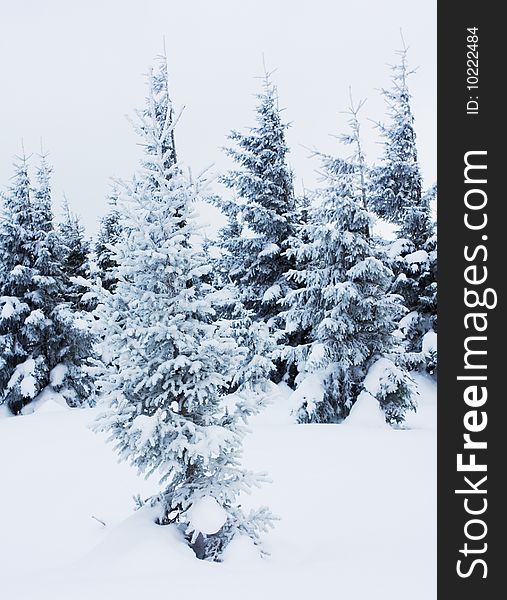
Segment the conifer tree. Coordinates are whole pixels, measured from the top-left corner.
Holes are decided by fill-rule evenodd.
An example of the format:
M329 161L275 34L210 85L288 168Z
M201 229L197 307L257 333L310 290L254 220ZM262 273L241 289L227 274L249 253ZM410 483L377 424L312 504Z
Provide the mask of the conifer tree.
M7 404L14 414L18 414L25 406L45 393L58 393L73 407L93 400L94 386L86 364L92 355L92 336L83 326L82 317L66 302L65 293L68 283L61 267L61 248L54 228L51 208L50 169L44 156L36 172L36 186L31 185L27 160L24 156L15 166L13 182L4 200L4 212L0 230L0 344L1 350L0 371L0 401Z
M273 360L277 350L276 339L269 327L263 320L256 320L252 311L247 310L239 298L239 292L236 285L229 283L224 284L215 274L214 282L218 290L214 295L217 312L225 322L229 324L231 336L242 350L242 354L230 386L229 391L256 397L259 407L263 404L265 395L269 390L269 383L276 370L276 366ZM217 263L223 268L223 262L218 259Z
M277 90L266 73L256 109L257 125L245 134L234 131L229 135L236 147L226 149L227 153L239 167L222 177L222 182L235 193L232 199L222 201L222 208L228 218L228 224L221 233L221 246L227 255L225 262L228 276L239 288L241 300L247 310L253 311L254 318L268 320L276 316L280 311L279 299L283 297L287 283L284 273L292 266L285 253L288 238L293 234L296 207L291 172L287 164L287 148L285 133L288 126L282 120L278 102Z
M424 338L430 332L437 332L437 238L435 228L435 222L431 216L429 208L436 195L436 188L432 187L422 196L421 205L428 207L428 212L424 230L418 227L417 244L410 238L401 237L397 240L401 243L401 252L394 252L393 263L393 268L397 276L393 285L393 291L402 295L404 302L410 312L400 324L406 340L407 364L414 368L424 368L430 373L436 375L437 363L436 349L432 346L428 352L424 347Z
M10 188L3 198L3 211L0 232L0 299L2 306L0 321L0 377L1 403L5 402L8 394L8 385L18 364L22 364L28 354L25 349L26 341L21 334L22 324L30 313L30 307L20 299L31 286L33 259L30 252L31 222L32 213L30 198L30 185L27 160L24 155L14 166L14 176ZM19 412L24 404L15 405L15 397L10 401L9 406L13 412Z
M380 217L398 225L397 242L393 247L400 250L393 257L393 269L396 276L393 291L402 295L411 316L404 320L407 342L407 351L411 353L413 363L422 363L429 367L428 358L422 355L423 336L432 329L436 330L436 248L435 225L431 212L431 203L437 191L434 187L424 193L417 153L416 138L408 79L411 73L407 63L407 47L399 53L400 62L392 67L392 87L382 91L387 107L389 122L378 126L384 141L384 155L381 163L373 172L371 191L371 205Z
M257 545L261 534L272 521L266 508L245 515L238 504L238 494L259 482L258 477L242 469L239 462L244 431L240 421L245 412L227 405L227 392L242 352L229 334L230 325L216 318L210 286L204 281L210 267L196 241L197 233L192 206L199 194L198 184L186 178L177 160L174 139L175 118L168 92L166 60L162 58L150 79L146 108L138 113L139 120L136 129L142 140L145 153L141 171L133 183L123 185L117 205L122 236L114 248L117 280L116 288L107 297L103 306L103 319L110 329L106 343L114 348L114 357L102 384L108 407L98 422L98 429L109 431L119 454L145 474L160 472L161 492L150 501L158 510L158 524L178 524L199 559L218 560L233 536L239 532L249 535ZM203 503L212 507L217 517L217 525L208 529L200 525L198 516Z
M82 298L88 292L86 282L90 280L90 263L89 259L90 249L90 243L85 237L84 228L80 221L78 216L71 212L67 199L65 199L63 206L63 219L58 225L58 231L60 238L62 268L69 282L66 298L74 308L85 310L93 310L95 303L90 299Z
M378 127L384 142L384 154L380 166L373 170L371 191L369 200L376 213L383 219L402 226L408 214L414 212L409 218L407 226L411 229L405 233L416 235L418 218L411 219L420 213L424 221L424 211L419 212L422 190L422 181L418 159L410 92L408 86L408 77L414 72L409 71L407 60L407 50L405 47L399 54L400 62L392 67L392 87L381 90L386 104L389 121L387 124L379 123Z
M351 107L351 134L340 139L353 147L352 156L346 159L320 155L324 185L316 194L308 222L301 230L297 243L289 250L296 257L296 268L287 274L296 286L284 299L286 328L290 331L298 330L310 332L303 343L291 349L300 370L297 383L302 384L307 376L317 377L321 384L313 387L314 396L305 398L298 415L301 422L338 422L346 417L360 392L369 369L379 357L394 353L396 344L393 333L403 310L397 297L388 293L393 274L382 261L371 234L372 217L365 207L365 174L359 136L358 108ZM397 418L413 406L407 378L407 387L397 386L396 403L399 407ZM391 421L393 410L386 413L386 420Z
M53 227L52 198L51 182L52 168L48 161L46 153L41 149L40 161L36 169L36 184L32 190L32 198L30 204L34 204L31 212L34 220L33 226L33 230L41 234L47 234L52 231ZM30 186L28 181L28 195L30 196ZM28 169L25 174L28 178Z
M119 217L117 205L118 190L114 189L109 198L109 209L105 216L101 219L99 232L97 238L94 249L97 274L101 281L101 285L105 290L113 292L117 281L113 271L117 266L114 256L114 251L110 248L118 243L120 239L121 231L119 223Z
M358 114L365 102L354 105L351 88L349 90L350 103L347 111L350 133L337 136L341 143L352 147L357 201L366 209L367 205L367 194L369 171L367 167L361 141ZM295 387L295 380L297 376L298 364L302 364L301 349L311 343L311 323L303 319L294 319L290 316L290 323L285 323L285 331L275 354L288 366L287 382L291 387ZM292 260L297 270L305 270L311 260L309 256L305 257L298 249L311 242L311 232L315 231L311 221L317 218L313 212L311 193L305 190L303 197L298 201L293 235L289 238L286 253ZM301 280L293 269L286 275L291 288L301 287ZM370 232L369 225L365 225L364 234L369 238ZM322 157L328 162L332 157L324 157L316 152L316 156ZM282 318L286 316L286 312L281 314ZM283 303L287 305L285 298Z

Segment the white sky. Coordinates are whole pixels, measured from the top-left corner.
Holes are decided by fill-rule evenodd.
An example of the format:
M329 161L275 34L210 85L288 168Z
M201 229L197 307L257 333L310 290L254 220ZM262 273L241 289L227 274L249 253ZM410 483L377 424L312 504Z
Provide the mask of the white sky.
M410 50L410 64L418 69L411 82L420 156L426 184L436 179L436 0L61 0L2 0L0 7L0 185L5 188L12 174L12 156L20 153L22 138L27 153L39 151L41 137L53 163L55 199L59 204L65 191L72 209L80 214L90 234L96 231L98 218L104 213L111 177L130 177L136 167L140 151L125 115L143 104L145 93L144 77L165 36L173 101L186 107L176 135L179 156L195 173L212 164L218 173L230 165L220 150L230 129L242 129L253 124L254 93L259 89L263 52L269 70L277 68L274 76L286 119L292 123L287 139L291 149L290 160L298 187L315 185L317 164L308 158L308 147L332 153L348 152L330 135L345 131L346 116L339 113L347 107L349 84L356 99L367 97L362 113L365 144L369 160L375 160L381 149L371 120L384 119L384 106L377 89L389 85L389 68L400 45L400 27Z

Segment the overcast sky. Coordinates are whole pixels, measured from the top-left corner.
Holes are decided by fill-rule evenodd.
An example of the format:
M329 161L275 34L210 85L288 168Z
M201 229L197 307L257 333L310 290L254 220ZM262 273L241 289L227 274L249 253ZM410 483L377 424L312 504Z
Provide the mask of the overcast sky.
M332 135L344 130L349 85L357 99L368 98L362 112L366 150L371 161L377 158L381 149L371 120L383 119L385 109L377 89L389 84L389 64L396 60L395 52L400 46L400 27L409 48L410 64L419 69L411 81L420 159L427 185L436 179L436 0L144 0L1 0L0 5L0 133L0 184L4 189L12 175L12 156L21 153L21 139L28 154L39 152L41 138L53 164L55 200L58 204L65 192L72 209L80 214L90 234L96 231L98 218L104 213L111 177L131 177L140 155L136 137L124 116L144 103L146 74L154 56L160 53L165 38L174 103L186 106L176 135L180 158L196 172L212 164L217 173L230 165L220 150L230 129L242 129L253 124L254 93L259 89L263 53L269 70L273 70L285 119L293 124L289 130L290 160L299 188L316 184L316 163L308 159L308 147L338 154L344 150Z

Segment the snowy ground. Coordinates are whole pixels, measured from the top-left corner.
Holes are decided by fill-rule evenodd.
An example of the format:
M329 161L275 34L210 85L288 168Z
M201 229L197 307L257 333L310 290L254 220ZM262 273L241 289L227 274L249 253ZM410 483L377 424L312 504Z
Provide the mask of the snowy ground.
M404 431L378 427L368 419L355 418L355 423L336 425L295 425L290 421L288 391L280 386L276 400L252 422L252 432L245 445L245 464L257 470L267 470L274 483L262 487L248 503L267 504L282 519L266 538L271 557L260 560L246 541L238 540L221 565L198 561L171 528L152 525L148 509L133 513L132 494L150 495L154 484L140 479L125 464L117 464L111 447L86 427L95 415L94 410L69 410L50 402L32 415L0 419L0 597L4 600L136 600L153 597L221 600L331 598L350 600L431 600L436 599L436 385L418 376L420 395L418 414L411 416Z

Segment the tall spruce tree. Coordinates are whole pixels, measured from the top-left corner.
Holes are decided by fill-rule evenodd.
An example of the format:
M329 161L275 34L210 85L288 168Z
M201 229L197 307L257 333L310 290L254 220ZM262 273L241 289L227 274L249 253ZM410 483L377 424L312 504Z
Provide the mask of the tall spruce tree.
M371 205L380 217L398 225L397 244L392 247L400 249L393 257L393 268L396 275L393 291L402 295L411 316L405 320L407 347L413 363L422 363L429 367L433 367L434 357L425 357L422 352L424 335L433 328L436 332L436 248L435 223L431 213L431 203L436 193L435 186L424 193L417 153L416 138L408 79L411 73L407 61L407 48L399 52L400 62L392 67L392 86L382 91L387 107L389 122L378 126L384 141L384 153L381 164L373 172L371 191Z
M269 320L280 312L279 300L283 297L287 283L284 275L291 266L289 258L285 254L288 239L293 233L296 208L291 171L287 163L288 150L285 135L288 125L283 123L278 105L277 89L266 74L256 110L257 125L244 134L233 130L229 137L237 146L225 150L239 167L222 177L221 181L235 193L233 198L222 202L222 207L230 222L221 233L221 245L227 256L224 263L229 279L238 286L241 300L247 309L252 311L255 319Z
M276 339L269 327L264 321L255 319L253 312L246 309L239 297L239 289L233 284L224 282L218 275L224 263L220 260L214 262L214 266L218 264L213 277L214 284L218 290L214 295L217 313L230 326L230 334L243 351L229 390L237 395L249 396L252 401L257 400L259 410L269 389L269 384L276 368L273 358L277 349Z
M119 242L121 233L119 221L119 215L117 207L118 190L114 188L108 200L109 207L105 216L101 219L100 226L95 245L94 250L96 266L96 271L101 281L101 286L108 291L114 291L117 282L114 270L117 266L114 256L114 252L111 248Z
M29 203L32 207L31 212L33 220L33 230L40 233L40 235L49 234L53 229L52 197L51 182L52 168L48 161L47 154L41 149L40 161L36 169L36 183L32 190L27 178L29 199L31 191L31 198ZM28 170L26 167L26 176L28 179Z
M90 299L84 298L88 288L86 282L90 280L90 242L86 239L84 228L80 221L79 217L71 212L67 199L65 197L63 207L63 219L58 225L58 232L60 239L62 268L69 281L65 299L75 308L85 310L93 310L96 303Z
M297 330L309 332L302 344L291 349L300 371L297 383L301 384L311 375L313 390L304 400L298 414L300 422L337 422L345 419L363 387L363 383L370 367L380 357L394 353L396 342L393 332L403 309L397 296L388 293L393 274L379 257L379 252L371 235L372 217L365 207L365 173L359 135L358 108L351 107L351 133L340 139L353 147L352 156L344 160L320 154L324 186L316 193L308 220L290 251L296 259L296 268L287 274L296 287L284 298L286 327L290 333ZM378 398L389 422L397 422L403 419L404 412L413 407L408 376L396 369L396 381L388 402ZM315 375L321 383L316 384Z
M380 166L372 171L372 183L369 199L376 213L385 220L403 226L408 214L415 210L413 217L420 213L424 221L424 215L417 210L421 203L422 181L418 159L410 92L408 86L408 78L412 72L408 69L407 56L407 49L398 52L401 61L392 67L391 87L381 90L386 104L389 123L379 123L378 127L384 142L384 155ZM417 229L417 220L411 218L411 234L415 234Z
M290 319L285 324L284 336L280 336L279 345L275 354L287 367L288 375L286 379L288 384L293 388L298 374L298 365L302 365L304 361L301 350L311 344L312 336L312 322L305 319L295 319L284 311L280 317ZM347 146L351 146L353 150L352 160L354 164L357 200L366 210L369 178L369 170L367 166L361 140L358 114L364 104L364 100L354 105L351 88L349 90L350 103L347 112L350 133L338 136L339 141ZM302 198L298 201L293 235L289 238L286 253L294 264L297 270L305 270L311 261L310 255L305 257L297 250L305 245L311 243L311 232L315 231L313 222L316 217L312 203L320 203L319 196L305 190ZM305 286L293 269L286 276L291 289ZM369 238L370 232L369 225L365 225L364 234ZM316 156L323 158L327 161L333 160L316 152ZM287 302L285 298L282 303L287 307Z
M45 393L59 393L72 407L93 400L94 386L87 368L87 363L92 354L92 336L84 327L80 314L71 308L65 298L68 281L62 270L59 240L54 228L51 207L50 169L44 156L36 172L36 186L31 185L27 159L23 157L15 166L13 182L4 200L4 212L0 230L0 401L7 404L14 414L18 414L25 406Z
M145 153L141 171L133 184L123 184L117 206L123 235L113 250L117 279L116 288L107 296L103 306L103 319L110 329L106 344L114 348L114 357L102 382L108 408L98 420L98 429L109 431L121 457L146 474L160 472L162 490L150 503L158 508L158 524L178 524L198 557L218 561L224 549L237 531L249 535L257 545L261 534L272 521L266 508L246 515L238 505L238 495L258 482L258 477L242 469L239 462L244 431L240 421L245 411L228 408L226 394L242 352L229 334L230 326L216 318L209 286L204 280L210 268L196 240L197 232L191 207L198 195L196 183L188 180L177 161L174 143L174 114L168 91L166 59L161 57L156 71L151 74L146 108L138 113L139 120L136 130L141 137ZM203 503L212 507L217 518L216 526L207 528L200 525L198 515Z
M430 373L436 375L437 362L436 349L433 342L428 351L425 347L425 336L430 332L437 332L437 238L435 228L435 222L430 213L431 202L436 198L436 188L432 187L423 195L420 205L428 207L425 228L417 227L417 242L411 237L399 237L397 242L401 251L393 253L393 268L397 276L393 285L393 291L402 295L409 312L401 324L401 329L405 335L407 355L407 364L414 368L424 368ZM403 236L408 233L407 228L398 235ZM391 246L396 248L396 243Z

